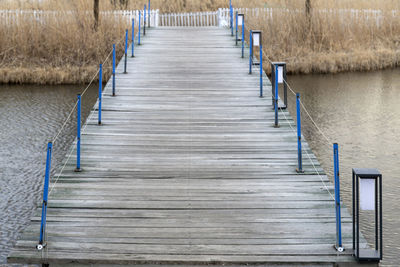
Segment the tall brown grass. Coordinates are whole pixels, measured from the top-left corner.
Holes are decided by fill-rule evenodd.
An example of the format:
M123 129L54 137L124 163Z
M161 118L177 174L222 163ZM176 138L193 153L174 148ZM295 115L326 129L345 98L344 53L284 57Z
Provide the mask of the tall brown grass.
M394 17L391 12L400 9L400 0L312 0L312 15L309 20L305 14L304 0L232 0L234 7L261 8L273 8L272 17L268 14L257 16L248 13L246 17L247 29L259 29L263 31L263 42L264 52L271 61L287 61L288 71L294 73L328 72L333 73L343 71L370 70L400 66L400 11ZM101 15L98 29L94 31L93 0L79 0L61 1L53 0L31 1L0 0L0 9L58 10L62 13L58 18L50 17L46 23L42 24L20 16L18 24L6 24L0 19L0 83L44 83L51 84L88 82L110 50L112 44L123 38L125 28L130 28L126 21ZM228 6L229 0L151 0L151 9L158 9L162 12L183 12L213 10ZM383 18L377 25L376 20L361 16L356 20L347 13L341 13L340 9L373 9L382 11ZM100 0L100 10L120 9L124 7L117 5L113 5L111 0ZM141 9L146 1L129 0L127 9ZM105 67L106 80L110 74L110 59ZM122 56L122 42L118 47L118 57ZM329 12L320 12L323 8ZM73 15L67 14L71 10ZM266 60L267 72L269 68Z
M219 8L227 8L229 4L229 0L151 0L151 9L158 9L162 12L178 12L213 11ZM84 8L88 10L92 9L93 0L70 0L66 1L52 0L0 0L0 9L24 9L47 10L55 10L61 8L73 6L79 6L80 10ZM311 0L312 7L317 8L352 9L379 9L383 10L400 9L400 1L396 0ZM305 0L232 0L233 7L242 7L283 8L305 8ZM123 9L141 9L144 5L148 3L148 0L127 0L127 5L120 5L118 0L100 0L100 7L102 10ZM113 2L117 3L114 6Z
M46 84L85 83L91 80L99 65L111 51L113 43L117 43L124 35L125 29L129 27L125 20L102 17L97 30L94 30L94 22L92 13L87 13L86 10L90 10L92 1L82 1L66 4L67 1L61 1L53 6L54 10L61 11L57 17L49 16L43 24L38 21L33 21L31 16L19 16L17 23L6 23L1 19L0 24L0 71L0 81L4 83L27 83ZM104 72L106 79L111 73L111 59L104 67ZM117 57L123 56L123 42L120 42L117 48Z
M263 52L272 61L287 61L289 73L333 73L347 71L366 71L400 66L400 14L399 10L395 16L391 11L400 9L400 1L365 1L361 0L345 1L312 1L313 7L310 18L306 16L304 8L304 1L296 1L297 5L289 1L275 1L275 5L282 8L275 8L271 15L267 14L256 17L248 13L247 20L248 29L257 29L263 31ZM351 14L350 8L372 8L382 13L382 19L377 21L369 11L359 11L359 15ZM268 73L270 64L266 64Z

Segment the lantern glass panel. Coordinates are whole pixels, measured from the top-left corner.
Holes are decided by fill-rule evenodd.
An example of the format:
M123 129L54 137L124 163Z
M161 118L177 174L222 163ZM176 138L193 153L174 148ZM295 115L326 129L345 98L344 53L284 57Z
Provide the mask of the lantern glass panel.
M256 46L260 46L260 34L258 33L253 33L253 45Z
M368 210L375 210L375 179L370 179L362 178L358 181L360 181L360 208L365 211Z
M242 26L243 24L243 14L239 14L238 17L238 26Z
M278 66L278 83L282 84L283 82L283 66Z

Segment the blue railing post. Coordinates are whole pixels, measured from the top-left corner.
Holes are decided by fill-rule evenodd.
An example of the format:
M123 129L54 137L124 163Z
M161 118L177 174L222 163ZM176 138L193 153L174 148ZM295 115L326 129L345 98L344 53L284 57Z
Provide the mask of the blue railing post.
M141 45L141 12L139 9L139 13L138 28L138 45Z
M335 194L335 198L336 220L336 249L341 252L343 251L342 243L341 224L341 217L340 196L340 191L339 170L339 161L338 144L334 142L333 146L334 154L334 176Z
M245 35L245 23L244 18L243 16L242 27L242 58L244 58L244 43L245 39L244 41Z
M235 16L236 18L235 17L236 24L235 22L235 27L236 39L235 37L236 47L238 43L238 12L236 12Z
M230 5L230 17L231 31L231 36L234 36L233 31L233 8L231 3Z
M231 30L232 28L232 4L231 0L229 2L229 26Z
M253 38L252 34L252 30L250 30L249 41L249 74L252 74L252 67L253 61L252 63L253 57L252 59L253 51L253 43L252 38Z
M47 208L48 200L49 184L51 164L52 146L52 142L49 142L47 148L46 168L45 173L45 177L43 195L42 211L41 220L40 233L39 242L37 246L37 250L41 250L46 246L45 241L45 232L46 224Z
M115 96L115 75L116 59L116 55L115 44L113 44L113 53L112 57L113 55L112 62L112 96Z
M125 36L125 44L124 57L125 55L124 64L124 74L127 74L127 57L128 41L128 29L126 29Z
M135 34L135 21L136 20L132 19L132 41L131 48L132 46L131 51L131 57L134 57L134 48L135 42L134 44Z
M301 134L301 118L300 99L300 95L298 92L296 95L296 100L297 126L298 147L298 168L295 170L299 173L303 173L302 164L302 153Z
M260 57L259 59L260 61L259 65L260 69L260 97L263 97L263 65L262 61L263 63L263 57L262 46L260 43L260 53L259 51Z
M150 0L148 2L148 28L150 28L151 17L150 14Z
M143 36L145 36L146 32L146 5L144 5L144 9L143 20Z
M99 67L99 87L98 104L98 125L101 125L101 113L102 97L102 64L100 64Z
M274 103L275 117L275 121L274 125L275 127L279 127L278 114L278 97L278 90L279 86L278 79L278 65L276 64L274 65L275 71L275 84L274 82L275 88Z
M81 170L81 153L80 149L81 145L81 94L78 94L77 97L77 159L75 172L80 172Z

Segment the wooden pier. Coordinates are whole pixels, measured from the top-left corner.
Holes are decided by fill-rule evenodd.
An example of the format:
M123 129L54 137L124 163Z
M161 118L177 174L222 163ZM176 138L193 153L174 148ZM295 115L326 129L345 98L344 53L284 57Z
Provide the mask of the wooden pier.
M290 125L295 123L286 109L280 113L280 128L274 128L274 113L271 104L271 85L265 77L265 97L259 98L259 77L256 70L253 75L248 75L248 57L241 58L240 47L236 47L228 29L214 27L201 28L153 28L148 30L141 46L136 47L136 57L128 59L128 74L123 74L123 61L118 65L116 80L116 97L111 97L111 81L106 85L103 99L102 126L97 125L97 103L82 134L82 172L74 172L76 159L74 151L49 197L47 225L47 247L41 251L36 250L40 225L40 208L17 242L16 246L9 256L8 262L37 263L48 263L52 266L68 265L77 266L89 264L155 266L160 264L190 266L206 264L240 266L275 266L352 266L357 264L351 254L351 219L346 209L342 208L342 227L345 252L339 254L335 249L335 212L334 201L327 190L333 194L333 187L306 142L302 142L321 176L316 173L308 157L304 158L304 174L296 174L297 154L297 138Z

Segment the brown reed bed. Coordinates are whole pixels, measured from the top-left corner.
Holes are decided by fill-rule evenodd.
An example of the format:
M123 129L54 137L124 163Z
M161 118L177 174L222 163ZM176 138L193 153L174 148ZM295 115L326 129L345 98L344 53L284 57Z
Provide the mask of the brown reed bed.
M338 0L334 1L322 0L311 0L312 6L311 17L305 14L304 0L232 0L234 7L259 8L273 8L272 14L260 12L258 17L249 12L246 16L246 28L263 30L263 52L271 61L286 61L289 73L333 73L347 71L366 71L400 66L400 11L394 17L391 12L400 9L400 2L396 0ZM71 83L86 83L90 81L98 66L111 50L112 44L123 38L125 29L130 27L129 23L121 18L101 15L98 29L94 30L93 1L72 0L68 1L44 0L40 2L30 1L10 1L2 0L0 4L0 9L56 10L60 12L58 17L49 16L45 23L33 22L31 17L19 16L17 23L6 23L0 19L0 83L62 84ZM152 9L158 9L162 12L184 12L214 10L228 6L229 0L152 0ZM359 15L357 19L349 13L343 13L341 9L375 9L383 14L379 22L364 15ZM100 11L125 8L125 6L115 5L109 0L100 0ZM141 9L146 1L131 1L126 4L128 9ZM111 59L104 67L105 81L111 75ZM117 46L117 59L123 55L123 42ZM269 73L269 65L267 60L264 65Z
M130 27L126 21L120 18L106 17L101 17L97 30L94 29L94 21L92 13L85 12L91 7L85 0L77 4L68 5L64 3L56 6L56 10L60 12L57 16L50 16L42 21L33 21L31 15L20 15L14 23L7 23L3 20L0 21L0 66L0 82L7 83L58 84L67 84L86 83L90 81L100 65L111 51L113 43L118 43L117 50L117 59L123 55L123 41L119 42L124 37L125 29ZM110 57L104 67L105 80L111 75L112 61Z
M312 2L313 7L309 16L305 12L304 6L285 5L285 1L281 1L280 8L274 9L272 13L262 13L257 17L248 12L246 17L247 29L263 30L263 53L272 61L286 61L289 73L333 73L349 71L369 71L400 66L400 12L393 14L393 10L399 10L399 2L389 1L364 1L360 0L348 1L334 1L330 2L321 0ZM361 11L349 10L352 8L373 8L377 12L369 10ZM265 64L268 73L270 73L270 64Z

